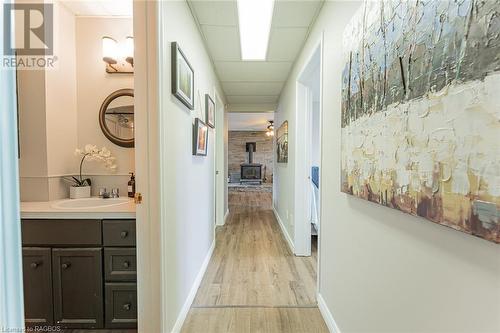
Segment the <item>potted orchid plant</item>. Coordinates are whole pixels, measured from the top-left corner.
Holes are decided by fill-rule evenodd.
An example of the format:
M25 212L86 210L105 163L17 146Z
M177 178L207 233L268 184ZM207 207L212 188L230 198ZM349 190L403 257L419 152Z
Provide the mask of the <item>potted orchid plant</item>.
M77 148L75 151L75 155L81 157L78 177L73 176L68 179L72 184L70 188L70 199L87 198L91 196L91 178L83 178L82 172L83 166L85 161L98 161L104 164L105 167L113 171L116 170L116 165L115 161L116 159L106 147L99 149L94 145L88 144L82 149Z

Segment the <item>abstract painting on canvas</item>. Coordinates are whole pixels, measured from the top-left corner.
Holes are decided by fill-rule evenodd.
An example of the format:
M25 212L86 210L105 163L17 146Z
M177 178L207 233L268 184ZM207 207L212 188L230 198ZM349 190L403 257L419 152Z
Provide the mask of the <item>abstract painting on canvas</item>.
M500 5L500 0L481 1L477 0L384 1L365 1L348 26L343 37L345 62L342 78L342 191L485 239L500 244Z

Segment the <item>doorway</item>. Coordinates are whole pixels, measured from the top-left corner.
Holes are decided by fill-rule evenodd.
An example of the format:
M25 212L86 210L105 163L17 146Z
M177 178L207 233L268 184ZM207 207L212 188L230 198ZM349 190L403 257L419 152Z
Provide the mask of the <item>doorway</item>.
M142 125L135 127L133 94L134 82L134 33L133 2L127 1L119 8L114 8L112 18L98 6L90 8L81 3L63 0L54 2L48 10L57 28L52 37L56 40L54 52L58 67L26 70L18 66L19 153L13 161L19 164L19 176L6 178L19 180L20 196L11 190L11 198L22 200L21 224L18 217L14 221L23 226L22 251L22 281L24 285L24 313L26 326L82 328L135 328L137 324L136 314L144 311L137 311L137 289L141 289L143 268L136 268L136 261L142 266L142 260L137 258L136 244L142 249L144 240L136 241L135 222L135 209L132 204L133 184L130 174L135 172L134 128L139 128L141 134L146 133ZM80 233L75 223L69 229L66 220L80 220L72 209L83 202L99 202L102 206L113 207L103 199L122 204L131 208L123 211L121 229L122 245L117 245L127 258L123 263L120 274L127 277L118 284L118 279L108 275L106 260L115 256L116 250L104 241L108 228L116 227L119 219L107 217L100 214L92 216L94 207L83 207L81 212L88 222ZM128 318L122 319L112 318L106 306L115 302L112 298L117 289L128 293L126 307ZM84 237L74 242L52 238L50 242L42 239L46 235L56 235L67 227L71 234ZM44 202L51 215L44 215L32 207ZM142 73L143 57L135 57L136 70ZM100 241L88 242L87 234L91 229ZM145 135L141 135L139 156L143 157ZM19 20L13 31L19 35L24 29ZM144 173L140 171L140 187L145 182ZM83 199L75 204L68 199ZM136 40L143 40L143 34L138 34ZM60 200L62 206L54 206L54 202ZM137 284L136 274L137 270L140 276ZM144 223L137 223L141 230ZM12 308L17 304L11 300Z
M318 236L320 229L320 211L321 197L319 183L321 168L321 116L322 112L321 93L321 82L322 46L321 41L313 51L299 75L296 85L297 98L296 102L297 108L297 130L295 186L295 205L296 209L295 226L295 254L301 256L311 256L311 249L317 247Z
M230 208L234 210L236 206L250 206L271 207L274 169L274 155L273 151L274 133L274 112L230 112L228 116L228 174L229 178L228 187L228 201Z

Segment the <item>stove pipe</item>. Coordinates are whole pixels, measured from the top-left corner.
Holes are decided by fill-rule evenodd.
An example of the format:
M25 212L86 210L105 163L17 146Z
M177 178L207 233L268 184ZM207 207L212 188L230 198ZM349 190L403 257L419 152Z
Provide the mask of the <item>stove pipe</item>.
M254 142L247 142L246 145L246 151L248 152L248 156L249 160L248 162L249 164L253 164L253 154L256 150L256 143Z

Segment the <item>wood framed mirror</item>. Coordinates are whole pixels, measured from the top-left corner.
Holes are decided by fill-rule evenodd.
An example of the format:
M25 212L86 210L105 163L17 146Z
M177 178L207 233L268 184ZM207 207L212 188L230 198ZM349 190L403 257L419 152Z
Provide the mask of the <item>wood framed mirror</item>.
M101 106L99 114L99 122L102 132L110 141L119 146L130 148L134 147L134 94L133 89L120 89L110 94L104 101Z

